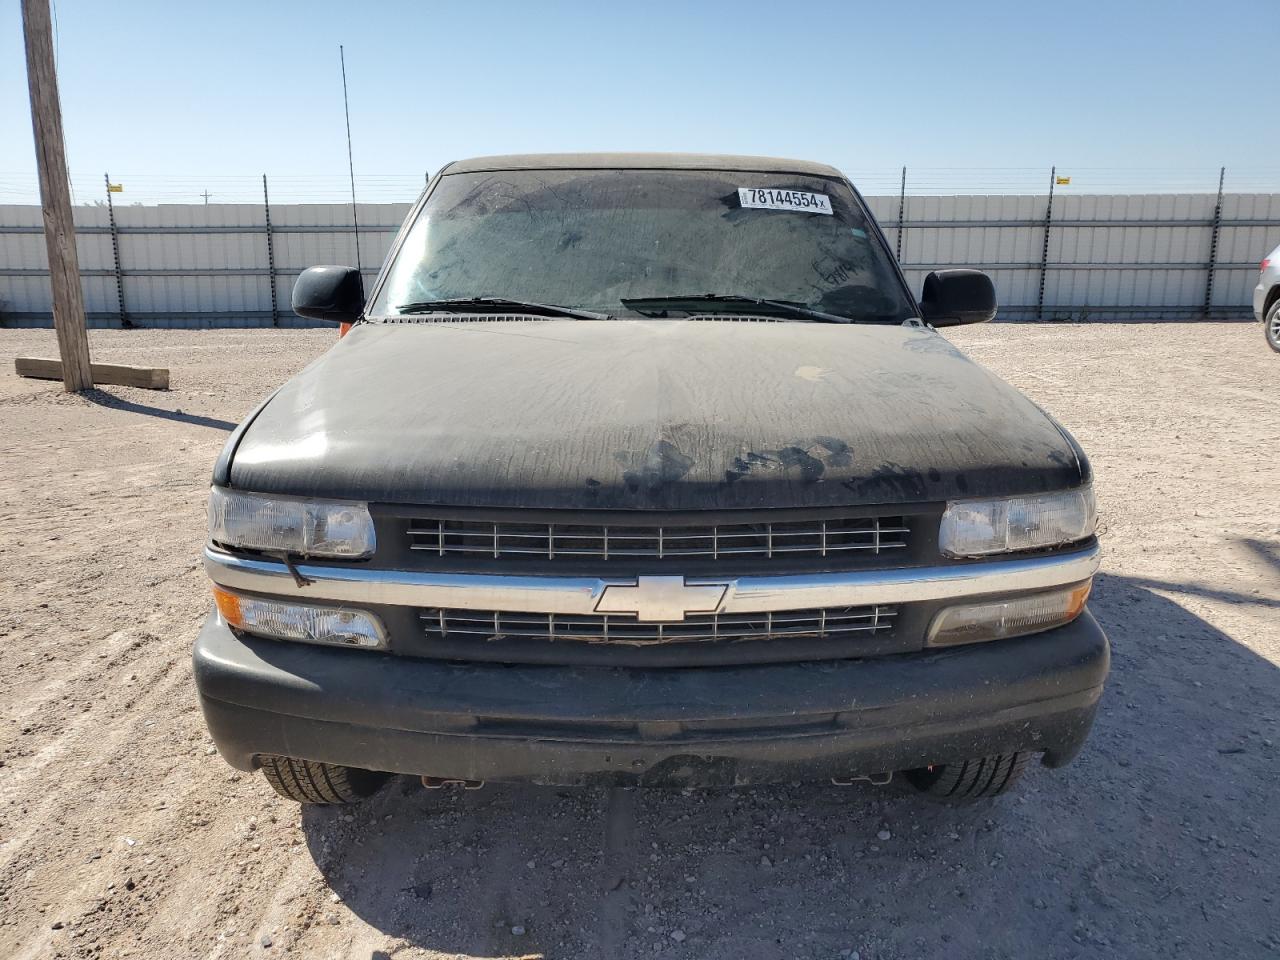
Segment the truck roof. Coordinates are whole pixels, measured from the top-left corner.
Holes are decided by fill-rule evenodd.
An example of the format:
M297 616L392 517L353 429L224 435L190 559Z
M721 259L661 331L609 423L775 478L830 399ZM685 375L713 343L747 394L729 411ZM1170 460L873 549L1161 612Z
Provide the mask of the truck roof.
M452 163L442 171L447 174L514 170L585 169L667 169L722 170L797 174L837 177L844 176L830 165L800 160L752 156L679 153L606 153L517 154L477 157Z

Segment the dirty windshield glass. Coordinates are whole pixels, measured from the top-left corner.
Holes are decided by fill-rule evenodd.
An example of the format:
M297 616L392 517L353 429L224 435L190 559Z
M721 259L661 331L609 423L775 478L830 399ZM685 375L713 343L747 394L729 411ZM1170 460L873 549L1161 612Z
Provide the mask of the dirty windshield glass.
M653 315L650 306L625 306L623 300L714 294L792 302L853 320L890 322L915 315L890 263L848 188L836 180L791 174L629 169L625 170L532 170L444 175L406 237L370 315L394 315L401 307L436 300L494 297L596 311L615 316L636 316L637 308ZM740 302L697 306L697 313L744 311Z

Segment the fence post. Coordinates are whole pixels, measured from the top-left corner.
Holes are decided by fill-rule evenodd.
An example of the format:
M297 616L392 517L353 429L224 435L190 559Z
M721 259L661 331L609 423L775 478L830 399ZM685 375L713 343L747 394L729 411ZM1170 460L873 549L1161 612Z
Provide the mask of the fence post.
M264 172L263 177L264 208L265 214L265 231L266 241L272 322L275 327L279 327L279 318L276 275L273 244L273 234L271 220L267 177Z
M896 240L896 257L900 265L902 256L902 244L905 219L905 192L907 172L905 164L902 169L898 216L898 222Z
M104 173L104 177L109 218L109 225L112 245L115 281L117 292L119 319L122 329L129 329L134 326L127 314L119 247L118 232L114 211L109 173Z
M1225 173L1225 165L1220 170L1220 175L1216 203L1213 217L1207 276L1202 318L1207 320L1210 314L1221 222Z
M1045 218L1041 265L1040 271L1036 318L1038 322L1043 319L1045 290L1048 261L1054 191L1056 180L1056 165L1051 168L1048 199Z

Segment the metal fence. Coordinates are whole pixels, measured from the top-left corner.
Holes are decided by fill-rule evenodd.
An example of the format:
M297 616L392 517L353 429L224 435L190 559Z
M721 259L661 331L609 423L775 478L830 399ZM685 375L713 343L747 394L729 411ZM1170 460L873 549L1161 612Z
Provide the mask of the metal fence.
M1002 320L1248 318L1258 260L1280 242L1280 193L1237 193L945 196L900 194L867 198L917 293L928 270L957 266L973 266L991 273L1000 298ZM302 268L319 263L355 263L351 205L268 202L264 177L262 202L76 207L78 243L89 323L96 327L302 326L288 308L291 285ZM50 291L40 208L33 205L0 205L0 325L51 326ZM377 203L358 206L363 264L368 280L373 278L410 203Z
M873 210L898 254L913 289L918 292L928 270L969 265L991 274L1001 303L1000 318L1020 320L1157 319L1242 319L1251 317L1251 297L1260 260L1280 242L1280 194L1155 194L1035 196L917 196L868 198Z

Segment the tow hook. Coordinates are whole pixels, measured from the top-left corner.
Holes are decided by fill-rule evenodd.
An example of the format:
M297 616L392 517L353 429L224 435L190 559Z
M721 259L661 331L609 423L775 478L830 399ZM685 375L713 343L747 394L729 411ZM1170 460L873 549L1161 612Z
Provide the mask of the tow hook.
M423 775L420 780L425 788L435 790L450 786L459 786L466 790L479 790L485 785L485 781L464 779L434 777Z
M831 784L838 786L850 786L856 782L863 781L876 786L883 786L887 785L892 781L893 775L892 771L866 775L857 775L846 778L831 777Z

